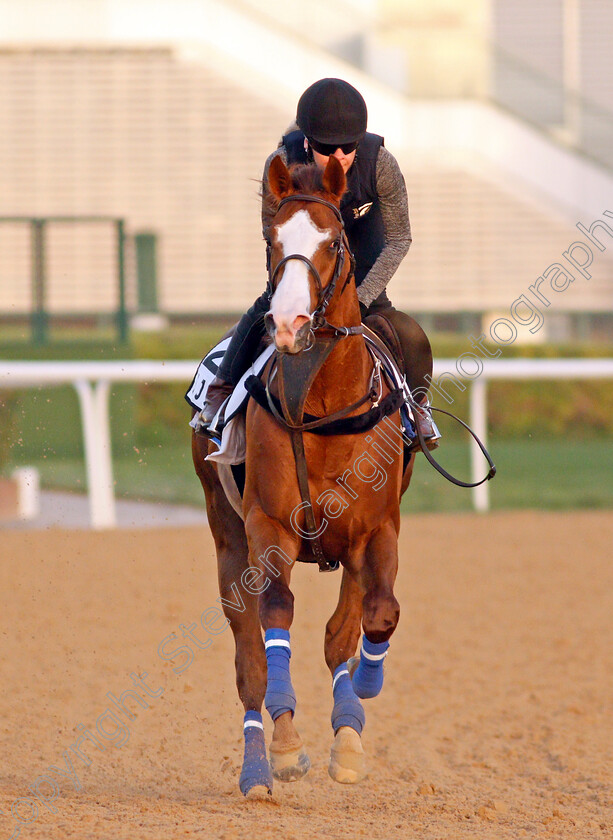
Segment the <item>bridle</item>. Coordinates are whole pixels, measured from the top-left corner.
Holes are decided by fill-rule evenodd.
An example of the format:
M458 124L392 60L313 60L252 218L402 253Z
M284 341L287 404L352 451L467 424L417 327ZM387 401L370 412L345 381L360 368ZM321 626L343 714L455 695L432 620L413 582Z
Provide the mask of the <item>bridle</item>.
M340 209L330 202L317 196L301 194L293 194L282 199L277 207L279 211L284 204L294 201L309 202L322 204L332 211L341 225L341 230L335 242L337 253L333 274L330 282L324 288L318 270L309 258L301 254L291 254L282 258L272 271L269 270L269 294L273 295L275 288L275 282L281 268L290 261L297 260L305 263L316 284L317 292L317 304L311 316L310 332L323 328L331 328L340 337L362 333L362 327L335 327L327 322L325 315L326 310L334 294L337 283L342 273L347 257L350 261L350 269L344 284L341 295L354 275L355 261L349 245Z

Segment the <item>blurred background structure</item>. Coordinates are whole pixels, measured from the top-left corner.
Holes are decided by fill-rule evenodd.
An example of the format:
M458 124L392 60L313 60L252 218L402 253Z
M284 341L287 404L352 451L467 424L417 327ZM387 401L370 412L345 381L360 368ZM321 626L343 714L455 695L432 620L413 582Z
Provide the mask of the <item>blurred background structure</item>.
M294 116L298 96L314 79L331 74L349 79L363 92L370 108L370 129L383 135L402 167L408 184L414 243L390 288L392 299L431 326L479 329L481 319L506 310L578 236L577 221L588 227L606 209L605 196L613 196L613 78L610 46L613 6L604 0L432 0L427 4L409 0L26 0L0 0L0 320L20 320L34 314L34 327L43 339L48 318L118 318L124 324L137 313L180 319L242 312L265 284L264 250L259 221L258 182L264 161ZM613 248L596 256L591 281L577 282L553 301L542 329L524 338L597 337L612 330Z
M4 360L196 359L263 291L266 277L258 192L263 163L294 118L299 94L318 77L344 77L362 90L369 107L369 129L382 135L401 164L408 186L414 244L388 289L395 305L419 318L432 340L436 358L454 362L496 318L514 319L517 335L503 356L576 357L610 356L613 343L613 216L613 153L613 3L601 0L272 0L0 0L0 357ZM603 380L494 382L488 385L488 424L499 477L492 484L492 507L613 507L613 389ZM190 464L185 384L115 383L109 390L115 495L201 505L201 490ZM0 478L24 466L39 469L43 487L74 491L92 487L84 469L82 436L101 432L83 427L74 386L14 388L5 375L0 396ZM406 506L413 510L468 510L471 497L443 481L421 461ZM444 420L440 458L450 470L468 477L468 446ZM569 250L577 241L576 261L586 263L588 243L594 258L588 271L570 267ZM468 391L454 395L454 412L469 419ZM557 264L571 276L552 290ZM588 235L596 219L601 248ZM534 291L540 284L549 306Z

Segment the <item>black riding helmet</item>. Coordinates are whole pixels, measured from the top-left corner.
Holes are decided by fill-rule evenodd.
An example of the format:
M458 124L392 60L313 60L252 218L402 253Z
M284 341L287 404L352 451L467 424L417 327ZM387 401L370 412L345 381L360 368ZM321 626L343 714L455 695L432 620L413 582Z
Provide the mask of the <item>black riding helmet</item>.
M333 78L324 78L311 85L302 95L298 103L296 120L299 127L306 137L319 143L337 147L345 144L358 143L365 135L367 124L367 107L362 95L351 85L344 80Z

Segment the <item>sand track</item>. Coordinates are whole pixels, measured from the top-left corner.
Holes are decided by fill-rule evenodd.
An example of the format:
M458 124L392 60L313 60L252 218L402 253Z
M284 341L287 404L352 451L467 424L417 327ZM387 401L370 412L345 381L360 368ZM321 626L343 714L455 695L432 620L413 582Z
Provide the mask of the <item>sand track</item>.
M416 517L404 519L397 595L402 607L401 623L393 639L382 696L366 703L365 742L371 777L356 789L335 785L326 774L330 740L331 688L323 657L323 627L334 606L339 578L302 565L296 570L292 668L298 700L297 723L314 765L304 782L276 786L273 801L246 802L238 791L242 714L235 688L231 632L222 633L179 674L158 656L158 646L173 632L183 644L180 626L196 622L217 597L212 539L206 528L98 534L60 531L0 533L0 583L3 591L0 714L0 838L10 837L16 826L11 804L23 820L20 838L146 839L189 838L411 838L447 840L458 838L600 838L613 836L613 563L613 517L612 513L512 514ZM150 698L120 731L105 710L114 708L108 693L118 696L133 686L130 673L145 673L150 690L164 689L162 696ZM75 781L48 768L66 769L65 753L85 729L96 732L96 721L127 742L101 751L91 742L82 744L90 766L72 753ZM31 788L42 774L56 780L57 796L49 809L39 800L35 816ZM52 784L42 781L37 790L42 797L53 797ZM187 659L177 654L175 668Z

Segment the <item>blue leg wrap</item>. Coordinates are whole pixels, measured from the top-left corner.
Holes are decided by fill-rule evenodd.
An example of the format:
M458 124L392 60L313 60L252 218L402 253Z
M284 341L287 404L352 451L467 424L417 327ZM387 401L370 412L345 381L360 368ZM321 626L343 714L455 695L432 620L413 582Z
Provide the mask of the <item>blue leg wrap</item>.
M260 712L248 711L244 718L244 736L245 742L243 763L239 783L240 790L245 796L254 786L265 786L272 794L273 782L271 770L267 757L262 719Z
M389 642L375 643L370 642L367 638L363 637L359 664L352 677L353 687L358 697L365 699L375 697L380 693L383 683L383 663L389 647Z
M332 726L335 733L342 726L347 726L353 729L360 735L365 724L365 714L362 706L353 688L346 662L337 667L334 673L333 684L334 705L331 718Z
M289 631L273 628L265 631L265 643L267 663L267 688L265 698L265 705L273 721L277 719L280 715L288 711L294 714L296 705L296 696L291 682L289 664L291 653L289 639Z

